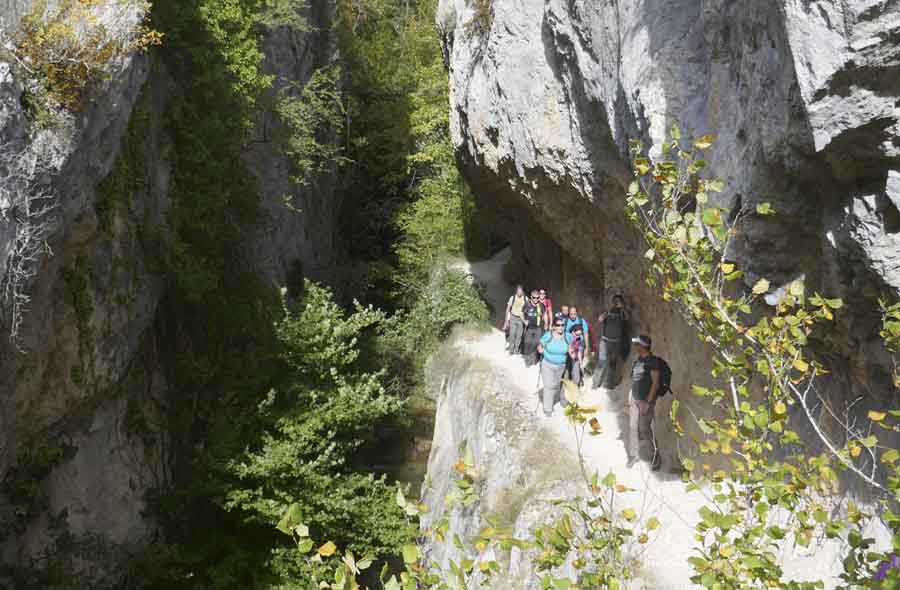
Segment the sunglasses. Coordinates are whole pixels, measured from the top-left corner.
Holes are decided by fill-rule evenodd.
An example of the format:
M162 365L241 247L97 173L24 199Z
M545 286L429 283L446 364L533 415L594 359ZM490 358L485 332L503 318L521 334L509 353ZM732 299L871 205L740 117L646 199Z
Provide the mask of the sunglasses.
M564 325L565 324L557 323L553 325L555 326L553 327L563 327Z

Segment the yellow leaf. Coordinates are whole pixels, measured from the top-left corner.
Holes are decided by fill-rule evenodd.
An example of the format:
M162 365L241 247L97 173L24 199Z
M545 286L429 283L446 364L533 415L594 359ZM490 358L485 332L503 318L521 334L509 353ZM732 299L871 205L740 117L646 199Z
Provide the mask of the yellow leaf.
M855 458L859 456L861 453L861 447L857 445L852 445L850 448L850 452L851 456Z
M660 523L659 524L659 520L655 517L651 517L647 522L647 525L646 525L649 530L654 530L658 528Z
M626 508L626 509L622 511L622 515L625 519L629 521L633 521L636 517L637 516L635 511L631 508Z
M336 545L333 542L329 541L324 544L318 548L318 554L324 557L330 557L335 553L337 549Z
M579 389L577 385L573 382L567 379L563 379L562 383L566 400L572 404L577 404L579 397Z
M730 557L733 553L735 549L731 546L720 546L719 550L719 554L723 557L726 558Z
M884 420L887 414L884 412L874 410L868 411L868 416L870 420L877 422Z
M616 491L620 493L628 492L630 491L634 491L634 489L626 486L622 484L617 484L615 487Z
M804 373L808 370L809 366L807 362L800 358L798 358L793 361L793 367L799 371Z
M638 542L641 544L645 544L647 543L649 539L648 535L644 534L643 534L638 538Z
M776 403L774 407L774 411L776 415L783 415L786 413L787 409L786 405L782 402L780 401Z
M601 426L598 419L595 417L590 419L589 424L592 430L596 432L598 432L601 430Z
M720 266L723 273L728 274L732 273L735 269L735 265L732 263L727 262L723 262Z
M699 149L706 149L710 147L713 143L715 139L712 134L706 134L694 141L694 146Z
M768 280L764 279L760 279L754 286L752 290L753 294L760 295L765 293L768 291L770 284Z

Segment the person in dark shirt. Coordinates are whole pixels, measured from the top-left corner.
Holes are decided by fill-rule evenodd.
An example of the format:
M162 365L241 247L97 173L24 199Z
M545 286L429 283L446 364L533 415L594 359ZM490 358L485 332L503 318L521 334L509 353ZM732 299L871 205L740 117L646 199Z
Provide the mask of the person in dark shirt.
M598 324L600 335L597 350L597 365L593 375L593 388L596 389L602 386L608 389L614 389L619 383L619 366L623 358L623 346L625 335L625 323L630 318L622 295L614 295L613 304L610 310L601 314L598 318Z
M632 386L628 405L629 429L627 441L628 467L632 467L639 459L640 441L649 440L652 446L651 464L654 471L660 468L661 461L652 427L656 401L661 381L660 360L651 353L652 342L649 336L641 335L631 340L632 349L636 356L632 366Z
M545 314L545 309L543 305L540 301L538 292L536 290L531 292L530 300L524 305L523 312L525 328L522 351L526 366L530 366L538 362L538 343L543 333Z

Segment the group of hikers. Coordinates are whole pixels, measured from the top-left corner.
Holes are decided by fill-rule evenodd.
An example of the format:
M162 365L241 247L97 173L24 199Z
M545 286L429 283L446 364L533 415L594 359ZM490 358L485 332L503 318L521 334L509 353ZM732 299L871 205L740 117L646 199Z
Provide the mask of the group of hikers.
M631 368L631 388L628 402L629 430L627 440L628 467L632 467L639 459L640 441L645 440L652 444L651 465L653 470L660 469L661 462L652 428L655 405L658 399L669 391L671 371L664 360L652 354L652 340L644 334L628 339L627 323L630 316L623 294L613 296L611 307L598 316L594 329L586 319L580 315L577 306L561 305L556 311L545 289L527 291L519 284L507 303L503 328L507 335L507 351L512 355L522 355L527 366L539 365L539 380L542 384L541 401L545 416L551 417L557 401L564 407L568 404L562 392L562 381L566 379L583 388L585 372L592 369L592 388L614 389L618 385L620 368L631 352L634 356Z

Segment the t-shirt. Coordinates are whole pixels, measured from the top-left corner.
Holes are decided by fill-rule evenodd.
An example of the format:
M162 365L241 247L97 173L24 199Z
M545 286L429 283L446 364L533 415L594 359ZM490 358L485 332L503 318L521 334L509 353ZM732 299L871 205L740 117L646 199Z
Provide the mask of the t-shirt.
M580 353L584 351L585 347L585 343L584 336L576 337L572 334L572 346L576 355L576 356Z
M566 318L565 330L568 334L573 325L580 323L582 329L583 335L587 336L589 333L589 328L587 323L580 315L576 319Z
M624 329L625 317L623 313L614 310L607 313L603 327L603 338L607 340L620 341L624 336Z
M572 343L572 336L568 334L564 334L559 337L554 337L553 333L548 331L541 337L540 341L544 348L543 357L544 361L549 362L555 365L565 365L568 354L569 345Z
M526 298L524 294L522 296L518 296L515 294L509 298L508 302L508 306L510 309L510 315L521 318L523 317L523 309L526 302Z
M529 301L525 303L523 310L523 315L527 327L532 328L539 328L542 326L544 309L541 303L533 304Z
M636 400L647 400L649 396L650 390L652 383L652 370L660 370L660 366L659 359L651 354L643 358L637 357L634 361L632 367L632 397Z

